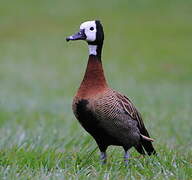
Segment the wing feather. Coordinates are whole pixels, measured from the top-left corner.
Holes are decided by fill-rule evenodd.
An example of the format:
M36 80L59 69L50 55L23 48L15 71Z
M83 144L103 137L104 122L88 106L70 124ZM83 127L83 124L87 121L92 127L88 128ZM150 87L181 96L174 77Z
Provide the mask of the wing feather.
M117 93L116 95L125 112L134 120L136 120L138 123L139 129L142 129L144 126L143 121L140 114L137 110L136 108L130 100L130 99L125 96L120 94L121 93Z

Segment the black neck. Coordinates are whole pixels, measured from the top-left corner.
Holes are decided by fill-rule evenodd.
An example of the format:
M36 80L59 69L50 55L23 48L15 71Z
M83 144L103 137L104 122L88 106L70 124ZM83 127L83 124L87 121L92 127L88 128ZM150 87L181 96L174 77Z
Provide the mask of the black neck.
M102 43L101 45L97 45L97 50L96 48L98 58L101 60L102 50Z

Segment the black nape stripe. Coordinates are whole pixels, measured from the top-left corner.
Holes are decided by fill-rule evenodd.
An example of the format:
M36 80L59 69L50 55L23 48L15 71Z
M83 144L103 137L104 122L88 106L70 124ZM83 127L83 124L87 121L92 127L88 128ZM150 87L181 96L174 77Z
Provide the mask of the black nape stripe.
M96 30L97 28L96 36L96 40L93 42L88 42L89 45L97 45L97 51L96 49L97 53L97 55L100 59L101 57L103 44L104 38L104 34L103 27L99 20L97 20L95 21L96 25Z

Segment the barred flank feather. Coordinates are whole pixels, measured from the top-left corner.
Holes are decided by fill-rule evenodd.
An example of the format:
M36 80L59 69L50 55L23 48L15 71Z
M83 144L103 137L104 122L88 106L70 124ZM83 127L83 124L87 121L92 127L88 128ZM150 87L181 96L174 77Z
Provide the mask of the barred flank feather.
M155 154L156 154L156 152L151 142L155 141L154 140L150 138L149 134L148 133L148 132L145 127L142 119L140 114L132 103L127 97L122 95L118 93L117 92L118 96L119 100L120 100L125 111L131 116L134 121L135 119L138 123L138 127L140 131L140 134L142 138L141 143L143 147L144 147L148 154L148 155Z

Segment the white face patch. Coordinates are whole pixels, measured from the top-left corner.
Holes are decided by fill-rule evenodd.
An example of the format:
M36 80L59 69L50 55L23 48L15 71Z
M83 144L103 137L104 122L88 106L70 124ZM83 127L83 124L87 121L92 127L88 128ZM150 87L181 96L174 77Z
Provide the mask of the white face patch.
M86 37L86 41L91 42L95 41L96 39L96 34L97 30L96 29L96 25L95 21L89 21L85 22L80 25L80 29L84 29L84 31L86 35L87 39Z

